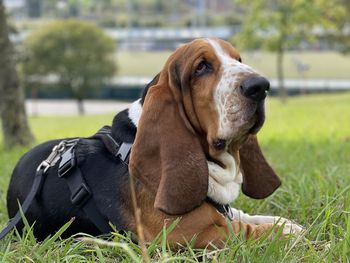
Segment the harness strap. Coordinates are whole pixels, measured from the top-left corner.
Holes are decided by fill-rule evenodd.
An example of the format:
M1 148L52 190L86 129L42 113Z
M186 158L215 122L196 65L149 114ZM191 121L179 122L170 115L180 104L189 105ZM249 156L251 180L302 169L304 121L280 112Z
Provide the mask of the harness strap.
M23 214L25 214L32 203L35 197L36 197L40 194L41 190L45 177L44 167L41 167L43 168L37 170L36 173L32 186L32 187L29 193L22 204L21 207ZM10 220L5 228L1 231L0 236L0 240L5 237L8 233L22 221L22 218L20 210L19 210L14 217Z
M118 153L118 148L119 150L120 146L114 139L111 135L111 130L110 126L104 126L94 135L91 137L89 138L96 138L101 140L109 152L116 157L117 157Z
M67 183L71 193L71 200L72 204L82 209L86 215L97 228L103 233L108 233L112 231L111 227L108 220L101 214L96 205L92 197L92 193L90 189L83 178L82 173L80 169L76 164L75 153L74 155L75 144L65 152L62 156L58 171L58 176L65 179Z
M120 144L115 141L111 134L111 127L109 126L103 126L97 133L91 137L89 138L96 138L101 140L104 144L106 148L111 154L120 159L124 162L128 163L128 159L132 145L132 143L129 143L123 142Z

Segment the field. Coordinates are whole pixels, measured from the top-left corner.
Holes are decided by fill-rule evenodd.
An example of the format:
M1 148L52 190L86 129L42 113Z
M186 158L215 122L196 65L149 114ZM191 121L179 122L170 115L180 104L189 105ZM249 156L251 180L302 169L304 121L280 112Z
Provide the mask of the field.
M244 241L240 236L232 236L223 250L193 250L190 246L177 253L168 250L165 242L148 244L148 251L152 261L171 262L331 262L350 262L350 256L350 99L350 93L291 97L285 106L273 97L267 101L267 120L259 136L260 141L267 157L282 179L283 185L273 196L261 201L253 200L242 195L232 205L251 214L263 214L278 215L295 220L307 229L301 237L284 240L276 238L271 240L265 239ZM115 235L112 242L107 243L99 240L89 241L73 238L62 240L56 235L42 243L37 243L29 230L22 236L9 236L0 242L0 262L133 262L142 260L139 247L127 240L121 242L119 236ZM92 134L100 127L111 122L113 115L66 117L41 117L31 118L30 122L38 142L53 138L69 136L86 136ZM5 204L6 190L10 174L17 160L26 149L20 148L9 151L0 148L0 226L4 225L7 219Z
M285 74L285 78L301 78L300 74L297 71L295 64L295 60L300 61L308 66L309 70L305 72L305 78L326 79L349 79L350 60L350 56L344 56L338 53L330 51L318 52L320 51L307 51L295 52L287 52L284 60ZM122 76L126 75L133 76L154 76L161 70L166 60L169 56L171 52L126 52L117 52L116 59L118 66L118 75ZM244 53L243 51L242 56L243 62L251 66L270 78L276 78L276 58L275 54L266 52Z

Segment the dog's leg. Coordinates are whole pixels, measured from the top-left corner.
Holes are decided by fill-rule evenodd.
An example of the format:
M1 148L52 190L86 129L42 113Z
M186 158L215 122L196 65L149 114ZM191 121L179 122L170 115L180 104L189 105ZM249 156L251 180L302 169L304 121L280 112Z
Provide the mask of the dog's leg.
M288 219L282 217L274 216L254 215L250 215L242 211L231 207L231 210L233 214L235 220L238 220L248 224L260 225L265 224L275 224L279 226L280 226L284 225L283 232L283 234L289 234L298 235L303 229L303 227L296 223Z
M213 246L218 248L222 248L228 238L230 234L230 229L226 226L211 225L198 235L197 238L196 247L201 248L205 248L209 244L213 245ZM274 224L260 224L262 225L247 224L241 221L235 220L231 222L232 230L236 235L243 234L246 239L254 239L258 238L266 233L268 233L273 229L277 232L277 228L274 229Z

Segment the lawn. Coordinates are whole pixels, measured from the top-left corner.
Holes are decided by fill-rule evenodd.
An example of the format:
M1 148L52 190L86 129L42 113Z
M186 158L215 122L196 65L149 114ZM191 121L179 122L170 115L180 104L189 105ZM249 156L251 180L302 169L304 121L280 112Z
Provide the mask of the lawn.
M239 236L233 236L224 249L211 251L205 250L194 250L189 247L177 253L169 251L164 242L156 246L155 241L147 246L152 261L173 262L276 262L349 262L350 258L350 99L350 92L341 94L329 94L290 98L287 104L283 106L275 97L267 101L267 120L259 136L260 141L267 157L282 179L283 185L275 194L264 200L253 200L242 195L233 205L251 214L264 214L279 215L292 219L305 226L306 231L300 238L283 240L276 238L272 240L262 239L245 241ZM127 240L120 243L120 236L114 236L114 242L88 241L75 238L61 240L56 236L40 244L36 242L29 232L21 237L8 237L0 243L0 262L7 262L121 262L141 261L140 248ZM41 117L31 118L30 122L38 142L53 138L69 136L86 136L92 134L104 124L109 124L114 116L104 115L102 116L67 117ZM19 148L11 151L0 150L0 191L1 195L0 216L0 224L4 225L7 219L5 205L5 193L11 171L17 160L26 149Z
M309 69L305 74L305 78L328 79L350 79L350 56L345 56L336 52L330 51L304 51L300 52L294 51L286 52L284 61L285 77L288 78L301 78L300 74L298 73L294 62L298 60L307 65ZM126 52L117 52L116 59L118 66L118 75L122 76L126 75L133 76L152 76L161 70L171 52ZM242 52L242 56L243 62L251 66L268 77L269 78L276 78L276 56L274 53L264 52L256 52L252 53Z

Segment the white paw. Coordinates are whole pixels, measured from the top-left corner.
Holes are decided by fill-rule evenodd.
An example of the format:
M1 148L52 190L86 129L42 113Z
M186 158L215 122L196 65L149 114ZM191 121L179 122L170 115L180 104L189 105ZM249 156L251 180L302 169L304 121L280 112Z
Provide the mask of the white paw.
M278 224L279 226L283 226L283 231L281 232L285 235L292 235L297 236L301 234L301 233L304 229L301 225L291 222L293 221L287 220L281 223L280 221Z

